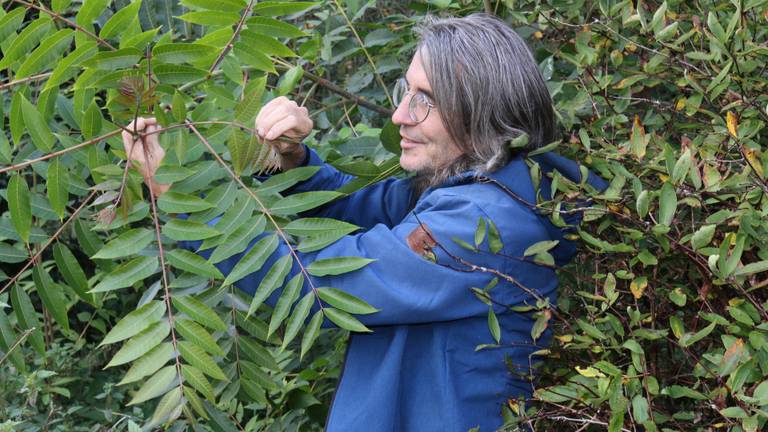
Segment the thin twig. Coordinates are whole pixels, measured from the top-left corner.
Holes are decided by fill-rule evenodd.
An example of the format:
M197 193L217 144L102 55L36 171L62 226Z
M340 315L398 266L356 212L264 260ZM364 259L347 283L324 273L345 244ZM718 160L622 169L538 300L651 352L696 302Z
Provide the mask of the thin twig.
M52 72L46 72L48 73L43 73L15 80L0 84L0 90L18 85L24 84L30 82L46 78L52 75Z
M219 65L227 54L232 48L234 42L239 35L242 29L244 23L248 15L250 14L254 4L256 0L250 0L247 6L243 11L239 21L231 37L219 55L209 69L206 79L210 78Z
M4 362L21 343L36 329L36 327L32 327L25 330L17 339L14 343L7 351L1 359L0 357L0 366Z

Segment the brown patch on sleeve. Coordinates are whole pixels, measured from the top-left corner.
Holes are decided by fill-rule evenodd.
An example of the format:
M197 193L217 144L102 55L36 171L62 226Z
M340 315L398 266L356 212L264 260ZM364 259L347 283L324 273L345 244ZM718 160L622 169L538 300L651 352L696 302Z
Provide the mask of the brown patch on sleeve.
M432 250L437 244L433 238L432 233L426 225L422 224L418 226L407 236L406 240L410 249L420 256L431 261L435 262L435 256Z

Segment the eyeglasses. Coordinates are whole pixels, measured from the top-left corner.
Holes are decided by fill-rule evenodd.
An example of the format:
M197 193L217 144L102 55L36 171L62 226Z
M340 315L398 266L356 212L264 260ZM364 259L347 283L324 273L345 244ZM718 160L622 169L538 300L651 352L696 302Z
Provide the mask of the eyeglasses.
M396 108L400 106L400 104L404 102L409 93L411 94L411 97L408 106L408 112L411 120L416 123L421 123L427 118L432 109L436 107L423 92L411 93L408 91L408 85L404 78L400 78L396 83L393 90L393 102Z

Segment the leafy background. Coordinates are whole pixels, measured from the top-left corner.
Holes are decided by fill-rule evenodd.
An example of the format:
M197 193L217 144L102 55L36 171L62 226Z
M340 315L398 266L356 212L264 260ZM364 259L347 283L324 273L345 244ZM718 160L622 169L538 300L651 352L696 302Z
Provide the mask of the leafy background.
M531 358L539 376L532 401L509 400L502 413L510 431L526 423L538 430L763 430L768 419L768 316L765 291L768 282L766 153L768 1L433 1L424 3L383 1L247 2L243 0L136 1L106 0L34 2L5 0L0 18L0 127L0 352L0 430L135 430L159 427L216 431L321 429L339 372L346 332L318 329L323 315L345 329L364 330L353 315L372 311L370 306L326 289L296 299L297 280L284 281L287 259L278 262L254 300L241 294L208 263L174 247L177 240L204 239L222 260L265 230L267 240L249 259L252 267L281 240L312 250L356 229L336 221L296 219L295 214L397 172L397 132L386 122L391 105L386 89L406 68L415 43L411 30L425 13L457 16L484 10L505 18L530 44L555 101L563 139L549 147L577 160L611 182L603 193L554 175L551 197L538 205L556 223L591 199L580 231L581 252L571 265L559 270L562 284L557 305L531 304L537 318L533 336L552 328L554 341ZM361 179L338 193L282 197L278 193L312 174L312 169L291 170L260 185L252 176L268 153L247 131L263 101L285 94L309 107L317 130L308 141L326 160ZM157 116L166 129L160 139L169 156L158 175L175 186L157 202L150 199L139 175L125 165L119 129L137 114ZM305 269L308 273L353 271L366 263L350 259ZM259 296L284 285L281 303L273 311L260 304ZM526 259L552 266L546 243L529 248ZM509 343L489 319L488 345ZM225 218L211 229L199 225L224 210ZM313 301L325 307L304 325ZM192 215L186 222L169 216L177 211ZM539 166L530 162L532 179L540 179ZM488 301L489 291L478 293L479 301ZM478 226L479 244L487 233Z

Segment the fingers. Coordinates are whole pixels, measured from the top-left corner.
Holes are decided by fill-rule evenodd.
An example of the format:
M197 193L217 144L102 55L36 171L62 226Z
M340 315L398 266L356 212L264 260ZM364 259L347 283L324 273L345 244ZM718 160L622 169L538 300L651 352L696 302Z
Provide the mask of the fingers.
M255 123L258 134L263 138L270 140L274 140L283 135L295 138L302 139L308 135L312 130L313 124L307 109L284 97L279 97L274 99L264 106L257 116Z
M142 118L140 117L130 123L122 133L123 143L127 159L138 164L140 172L146 177L152 177L166 154L160 145L157 132L158 128L156 118ZM143 137L139 136L134 138L134 131L142 133ZM142 139L145 141L142 145Z

